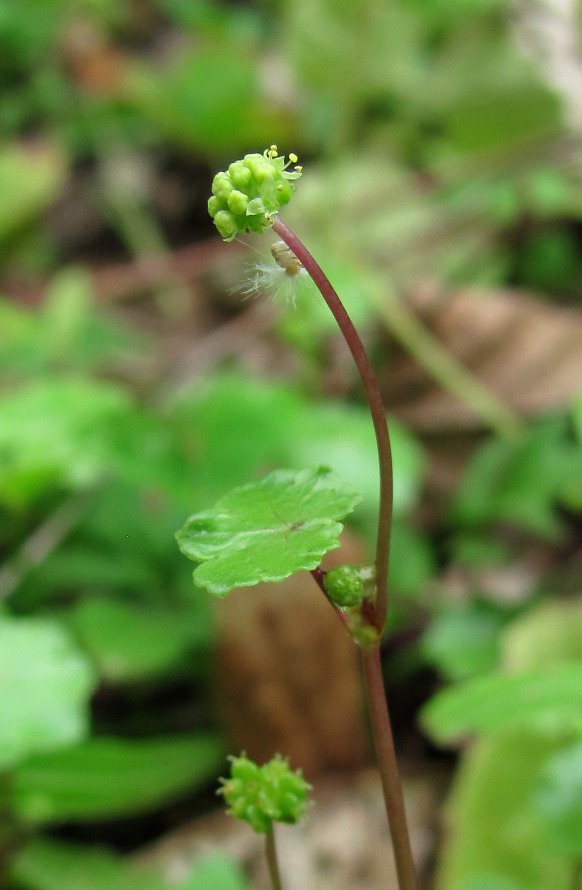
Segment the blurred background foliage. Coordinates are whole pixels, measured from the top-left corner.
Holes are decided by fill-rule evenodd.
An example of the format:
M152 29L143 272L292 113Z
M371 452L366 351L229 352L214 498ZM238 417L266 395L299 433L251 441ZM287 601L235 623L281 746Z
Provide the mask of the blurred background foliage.
M376 478L374 442L359 388L322 304L300 293L295 307L240 299L249 260L263 259L261 245L225 247L215 237L205 210L211 175L239 154L272 144L298 153L306 171L288 217L329 273L370 346L393 418L396 499L392 573L393 611L386 655L387 680L416 702L442 687L423 712L421 747L427 759L466 740L447 813L448 828L435 879L438 890L561 890L579 885L582 854L580 535L582 504L582 145L565 93L555 93L520 41L521 6L502 0L116 0L5 0L0 6L0 551L0 886L28 890L111 890L139 885L156 890L170 886L162 872L138 872L125 855L205 805L228 750L228 730L218 719L213 684L216 631L209 602L194 587L172 536L190 513L272 467L329 464L366 496L350 530L368 547L373 535ZM182 890L242 890L247 880L228 859L202 858L177 886Z

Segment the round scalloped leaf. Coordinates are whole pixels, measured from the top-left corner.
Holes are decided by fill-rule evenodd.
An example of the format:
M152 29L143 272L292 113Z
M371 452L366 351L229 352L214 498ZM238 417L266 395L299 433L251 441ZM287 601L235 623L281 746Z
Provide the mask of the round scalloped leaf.
M218 501L212 510L194 514L176 536L180 549L186 556L199 564L193 575L195 583L217 596L223 596L236 587L251 586L263 581L279 581L301 570L312 570L319 565L324 554L339 546L338 537L343 527L338 520L343 519L362 498L327 467L297 472L281 470L273 472L259 481L235 489Z

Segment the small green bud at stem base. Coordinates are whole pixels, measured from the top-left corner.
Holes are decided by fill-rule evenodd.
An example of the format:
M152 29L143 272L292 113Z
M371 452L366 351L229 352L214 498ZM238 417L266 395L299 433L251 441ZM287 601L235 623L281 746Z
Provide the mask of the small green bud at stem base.
M347 564L332 569L323 575L323 582L325 591L332 602L342 609L358 606L364 599L374 597L374 572L372 566L358 566Z

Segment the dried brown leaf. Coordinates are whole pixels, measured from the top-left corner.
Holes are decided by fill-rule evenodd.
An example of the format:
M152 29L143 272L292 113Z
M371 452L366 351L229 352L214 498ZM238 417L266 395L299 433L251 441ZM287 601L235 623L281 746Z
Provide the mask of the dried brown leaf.
M416 287L408 298L409 305L443 347L509 408L522 417L534 416L564 407L582 387L582 312L574 308L552 305L529 294L512 291L478 291L467 288L447 293L432 284ZM404 352L391 362L389 378L386 383L390 410L409 425L426 432L479 428L482 424L477 413L468 401L464 402L438 386L420 364Z

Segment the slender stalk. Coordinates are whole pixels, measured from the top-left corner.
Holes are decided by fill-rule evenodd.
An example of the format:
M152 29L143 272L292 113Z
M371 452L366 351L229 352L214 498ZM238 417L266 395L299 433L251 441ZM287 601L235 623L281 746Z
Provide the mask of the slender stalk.
M265 835L266 843L265 849L271 882L273 890L282 890L282 886L279 869L277 855L273 824Z
M383 630L387 608L388 574L392 516L393 482L391 449L385 410L377 380L361 340L338 295L319 265L295 234L278 216L274 218L273 229L300 261L318 288L334 317L350 350L360 375L371 413L377 444L380 478L380 498L375 560L376 582L376 597L373 620L379 632Z
M582 860L576 860L573 866L571 878L571 890L581 890L582 886Z
M390 720L381 671L379 644L371 648L362 650L362 660L367 700L374 743L381 779L386 810L392 841L400 890L418 890L406 818L402 788L400 780Z
M380 499L375 559L376 581L376 600L370 620L381 634L384 627L387 605L389 555L392 518L393 480L391 449L385 410L377 380L361 340L339 297L317 262L290 228L276 216L273 229L300 261L315 283L335 318L354 359L361 378L371 412L378 451L380 479ZM362 650L362 665L371 725L392 841L400 890L417 890L417 884L389 715L382 678L379 645ZM322 587L322 578L316 573L312 573L317 583Z

